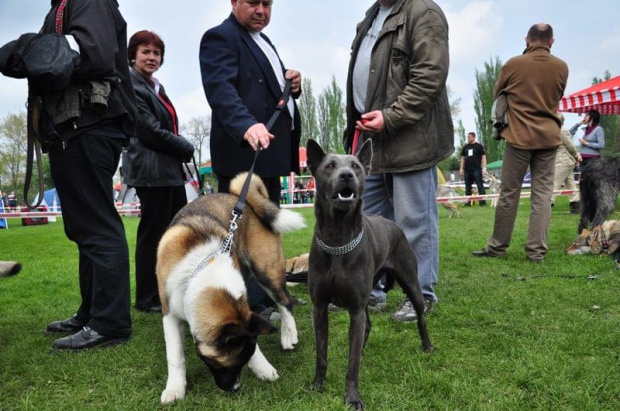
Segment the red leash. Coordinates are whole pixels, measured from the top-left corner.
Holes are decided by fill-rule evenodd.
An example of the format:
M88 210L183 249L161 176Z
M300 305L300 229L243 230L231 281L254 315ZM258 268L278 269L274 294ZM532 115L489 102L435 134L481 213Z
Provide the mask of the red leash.
M359 142L359 137L361 133L361 130L357 129L356 128L353 138L351 154L355 155L357 151L357 147ZM361 119L362 124L366 124L369 120L365 119Z

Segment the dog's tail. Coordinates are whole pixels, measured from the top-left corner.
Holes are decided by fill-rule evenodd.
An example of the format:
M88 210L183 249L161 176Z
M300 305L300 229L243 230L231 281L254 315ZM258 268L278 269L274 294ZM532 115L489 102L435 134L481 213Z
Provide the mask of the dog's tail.
M246 201L262 222L276 232L281 233L291 231L302 228L306 226L304 219L300 214L289 210L281 209L274 204L269 199L267 190L261 179L257 175L253 175L250 184L247 195ZM241 192L247 176L246 172L237 175L231 182L229 189L231 193L238 196Z

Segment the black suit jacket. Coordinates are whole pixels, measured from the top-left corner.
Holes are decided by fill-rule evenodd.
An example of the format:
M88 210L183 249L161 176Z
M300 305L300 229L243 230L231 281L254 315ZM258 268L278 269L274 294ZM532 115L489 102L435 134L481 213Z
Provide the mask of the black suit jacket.
M211 152L213 169L216 174L227 177L233 177L240 172L249 170L254 156L254 151L243 138L246 131L255 124L260 123L266 124L273 113L282 92L269 60L248 33L232 14L222 24L209 30L203 35L200 48L200 62L203 85L208 102L213 112L211 134ZM294 120L287 110L283 110L270 132L275 136L268 148L259 155L255 171L260 177L272 177L287 175L292 171L298 172L299 164L299 147L301 123L296 104ZM270 44L269 39L261 34Z

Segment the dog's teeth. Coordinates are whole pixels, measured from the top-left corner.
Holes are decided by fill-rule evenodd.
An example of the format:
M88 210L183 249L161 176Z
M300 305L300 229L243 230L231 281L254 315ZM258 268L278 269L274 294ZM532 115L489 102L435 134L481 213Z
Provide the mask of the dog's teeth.
M343 197L339 192L338 197L338 199L342 201L349 201L354 199L354 195L353 192L350 196L346 197Z

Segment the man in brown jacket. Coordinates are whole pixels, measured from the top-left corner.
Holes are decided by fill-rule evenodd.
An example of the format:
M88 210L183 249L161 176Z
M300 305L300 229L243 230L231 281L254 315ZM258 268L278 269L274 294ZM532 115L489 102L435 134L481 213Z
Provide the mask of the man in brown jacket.
M418 277L426 302L426 311L430 311L437 298L434 287L438 280L438 256L439 250L436 193L437 179L436 164L454 152L454 134L446 87L449 64L448 23L440 7L431 0L377 0L370 8L359 25L353 43L347 83L347 119L346 142L347 150L356 151L352 145L356 129L362 132L360 140L371 139L373 144L371 174L366 178L363 201L365 214L379 214L396 222L403 230L418 262ZM398 321L414 321L416 316L410 301L406 299L391 319ZM372 305L385 307L385 292L374 290L370 301Z
M508 108L508 125L500 134L507 142L503 162L501 184L493 234L484 250L472 252L474 257L504 257L509 246L517 212L523 179L529 167L531 174L531 210L528 235L525 247L527 259L532 262L542 262L547 251L547 237L551 214L550 210L553 191L554 167L557 149L561 143L560 134L560 121L555 114L564 91L568 77L568 68L565 62L551 55L550 50L554 40L551 25L540 23L531 27L526 38L526 49L523 55L512 58L503 66L494 91L494 99L504 92L507 96Z

